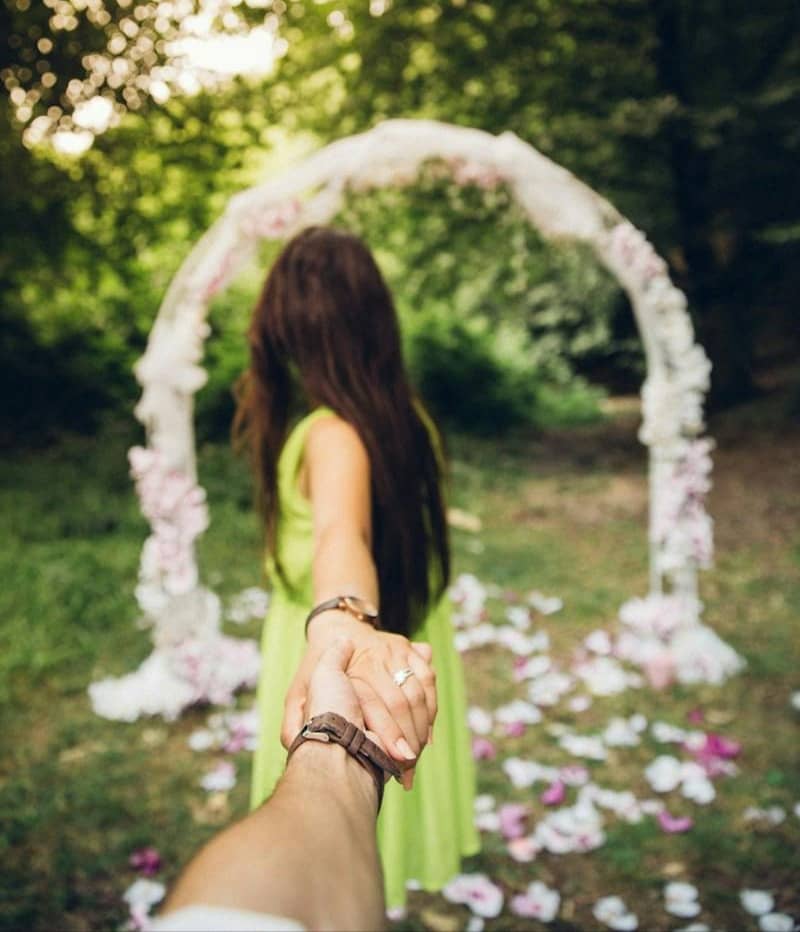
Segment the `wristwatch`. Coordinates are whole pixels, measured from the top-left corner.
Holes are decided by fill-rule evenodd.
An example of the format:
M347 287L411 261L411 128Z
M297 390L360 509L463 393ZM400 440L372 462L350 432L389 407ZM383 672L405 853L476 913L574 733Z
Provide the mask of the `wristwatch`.
M378 811L381 805L386 774L399 779L402 771L393 760L359 728L339 714L327 711L308 720L289 748L287 760L300 745L309 740L335 743L340 745L370 772L376 784Z
M379 629L379 617L377 609L373 604L366 600L354 595L336 596L336 597L326 600L314 607L308 615L305 622L305 630L307 635L309 622L320 613L331 610L338 610L347 611L360 621L370 624L374 628Z

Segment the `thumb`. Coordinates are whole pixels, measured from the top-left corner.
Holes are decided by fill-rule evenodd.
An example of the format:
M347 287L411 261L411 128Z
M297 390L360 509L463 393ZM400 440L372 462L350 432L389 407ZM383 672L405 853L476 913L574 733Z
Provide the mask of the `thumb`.
M348 665L353 655L355 647L353 642L346 638L337 638L322 652L311 676L312 683L317 677L332 673L345 673Z

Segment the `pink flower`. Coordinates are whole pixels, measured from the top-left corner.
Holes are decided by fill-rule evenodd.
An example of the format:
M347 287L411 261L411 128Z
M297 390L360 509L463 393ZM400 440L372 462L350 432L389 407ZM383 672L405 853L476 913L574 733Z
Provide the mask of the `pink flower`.
M504 727L505 733L508 737L519 737L523 735L526 729L526 726L524 722L520 720L516 720L511 722L506 723Z
M534 860L534 859L542 847L534 840L533 836L524 836L526 837L515 838L508 841L507 848L508 852L512 859L520 863L528 863Z
M162 865L161 857L158 851L153 847L145 847L132 853L129 859L130 866L146 877L152 876L158 872Z
M540 799L545 805L552 806L560 805L565 800L565 784L560 778L551 783L549 787L541 794Z
M664 651L657 654L649 660L645 662L643 669L649 684L655 689L659 690L668 686L674 681L675 675L675 667L673 658L669 652Z
M473 738L472 747L472 755L475 760L491 760L495 759L497 752L495 746L492 741L487 738L478 736Z
M664 810L658 814L657 819L660 826L664 832L672 834L675 833L683 833L688 831L693 827L694 823L690 817L679 817L673 816Z
M725 759L731 759L737 757L741 752L741 744L733 739L728 739L718 734L710 733L706 737L706 743L703 752Z
M508 840L522 837L525 833L525 825L530 812L529 808L526 804L511 803L502 805L499 810L500 824L500 830L505 839Z
M703 710L699 708L693 708L687 715L687 720L692 724L696 725L701 724L704 720L705 716Z

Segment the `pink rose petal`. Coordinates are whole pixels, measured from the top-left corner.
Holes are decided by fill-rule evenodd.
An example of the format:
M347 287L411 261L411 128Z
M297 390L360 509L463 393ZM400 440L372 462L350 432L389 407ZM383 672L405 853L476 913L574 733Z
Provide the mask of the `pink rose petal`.
M472 755L475 760L493 760L496 756L497 752L495 746L492 741L484 737L474 737L472 744Z
M673 816L665 810L658 814L657 821L664 832L672 834L675 833L683 833L688 831L693 827L694 823L692 817L685 817Z
M526 724L519 720L518 720L507 723L504 727L505 733L508 737L521 737L525 732L526 728Z
M560 805L564 800L566 795L564 782L559 778L551 783L549 787L541 794L540 799L545 805L552 806Z
M162 866L161 857L158 851L153 847L145 847L132 853L129 859L130 866L146 877L152 876L158 872Z
M530 812L529 808L526 804L513 803L502 805L499 810L500 826L500 830L504 838L508 840L522 837L526 831L526 822Z

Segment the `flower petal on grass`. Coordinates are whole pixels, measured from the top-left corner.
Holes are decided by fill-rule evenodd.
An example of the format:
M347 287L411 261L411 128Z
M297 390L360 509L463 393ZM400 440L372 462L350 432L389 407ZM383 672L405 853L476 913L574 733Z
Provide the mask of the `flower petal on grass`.
M677 833L683 833L691 830L694 824L693 819L687 816L681 817L672 815L664 810L657 814L657 820L663 831L670 834Z
M475 915L485 918L494 918L501 913L503 905L503 894L501 889L496 885L484 874L457 875L442 891L444 897L450 902L467 905Z
M745 911L754 916L760 916L772 912L774 905L774 898L772 894L766 891L749 889L745 889L740 892L740 900Z
M474 734L481 735L486 735L491 732L493 722L491 714L482 708L473 706L468 709L467 716L467 721L469 728Z
M541 794L540 799L542 803L548 806L555 806L560 805L564 801L566 794L565 789L565 785L562 780L558 779L551 783L549 787Z
M511 902L511 911L516 915L527 918L534 918L544 923L550 923L556 916L560 906L560 894L555 890L548 887L540 881L535 881L529 885L525 893L514 897Z
M623 900L617 896L609 896L602 898L596 902L593 908L593 914L597 920L617 932L632 932L638 928L638 920L635 914L629 912Z
M759 917L758 921L759 929L763 932L793 932L797 927L793 919L790 915L783 913L769 913Z
M519 863L528 863L534 860L541 848L532 835L519 838L515 838L510 840L507 845L507 850L511 858Z
M129 859L130 866L146 877L152 876L158 872L162 865L160 854L154 847L148 846L132 853Z
M200 782L201 787L209 792L227 791L233 788L236 783L236 775L235 766L229 761L220 761L214 768L206 773L202 778Z
M492 741L487 738L480 736L475 736L472 742L472 755L475 760L493 760L497 754L496 748Z
M530 809L527 805L518 803L509 803L501 806L499 810L500 830L506 841L524 836L526 831L525 825L530 813Z
M132 911L138 907L148 911L153 906L162 900L166 892L166 886L159 882L146 879L139 879L130 885L123 895L123 898Z

